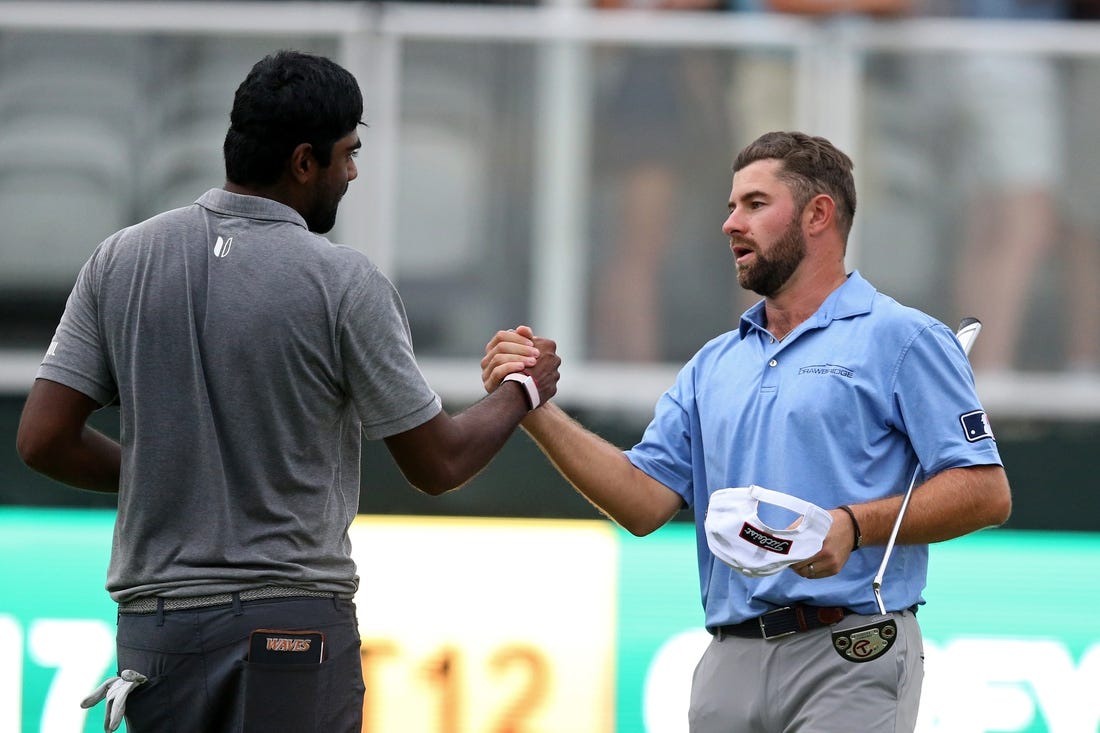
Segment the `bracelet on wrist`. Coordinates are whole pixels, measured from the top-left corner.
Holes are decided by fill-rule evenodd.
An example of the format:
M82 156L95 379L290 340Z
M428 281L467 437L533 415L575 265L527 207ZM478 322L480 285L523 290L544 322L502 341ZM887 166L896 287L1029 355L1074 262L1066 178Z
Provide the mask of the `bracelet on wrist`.
M841 505L838 508L846 512L851 519L854 533L854 541L852 551L858 550L862 545L863 540L862 539L861 529L853 511L848 505Z
M531 375L523 373L511 373L503 378L501 384L507 381L514 381L520 384L524 391L529 410L532 410L539 406L541 400L536 382Z

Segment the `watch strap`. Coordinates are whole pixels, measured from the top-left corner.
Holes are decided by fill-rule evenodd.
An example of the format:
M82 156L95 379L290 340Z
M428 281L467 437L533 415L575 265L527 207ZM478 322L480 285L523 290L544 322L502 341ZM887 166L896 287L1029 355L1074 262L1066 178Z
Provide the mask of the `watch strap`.
M502 383L508 381L513 381L517 382L523 387L530 411L539 406L541 401L537 385L534 379L531 375L523 373L511 373L503 378Z

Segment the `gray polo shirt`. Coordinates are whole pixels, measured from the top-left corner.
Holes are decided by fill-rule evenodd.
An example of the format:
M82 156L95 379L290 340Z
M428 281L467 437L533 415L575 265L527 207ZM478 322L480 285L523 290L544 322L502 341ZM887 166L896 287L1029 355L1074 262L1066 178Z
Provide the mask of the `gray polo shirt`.
M404 306L390 281L361 253L311 233L297 211L271 200L211 189L193 205L165 213L117 233L101 244L81 270L55 335L37 376L67 385L104 404L119 401L121 422L122 476L107 587L116 602L149 595L186 596L225 592L272 584L354 594L358 582L346 532L358 509L361 438L378 439L414 428L440 413L441 403L415 363Z

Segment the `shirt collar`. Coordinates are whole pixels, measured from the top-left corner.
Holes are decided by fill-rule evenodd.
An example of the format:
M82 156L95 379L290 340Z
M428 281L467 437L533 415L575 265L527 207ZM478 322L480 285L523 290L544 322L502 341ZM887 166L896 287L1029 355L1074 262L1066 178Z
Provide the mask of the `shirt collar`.
M269 198L234 193L218 188L213 188L204 193L195 203L211 211L226 215L266 221L281 221L297 225L309 229L304 219L295 209Z
M876 289L862 277L858 270L854 270L848 276L845 282L830 294L814 314L807 321L811 327L825 328L832 320L855 317L870 312ZM766 332L765 319L765 302L761 300L746 311L741 317L739 324L739 335L743 340L752 329Z

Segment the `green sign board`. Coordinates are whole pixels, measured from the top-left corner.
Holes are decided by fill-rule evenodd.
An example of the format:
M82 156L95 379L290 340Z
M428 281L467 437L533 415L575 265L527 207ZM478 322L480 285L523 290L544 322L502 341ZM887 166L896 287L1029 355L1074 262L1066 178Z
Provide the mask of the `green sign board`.
M925 645L925 674L918 731L1097 733L1100 729L1100 534L1033 532L990 530L932 546L926 601L919 614ZM648 538L625 537L621 547L617 711L618 731L687 732L685 715L692 667L711 637L701 628L703 614L699 595L693 526L674 523Z
M926 668L919 731L1096 733L1100 726L1100 535L990 530L932 547L926 605L919 613L925 640ZM114 605L103 589L114 517L113 512L0 508L0 550L3 554L3 594L0 598L0 730L27 733L91 733L102 730L103 704L88 713L78 701L114 671ZM544 522L540 526L453 519L444 526L456 546L472 545L492 532L508 532L510 554L552 558L555 548L587 541L585 553L606 553L601 565L612 569L607 581L595 575L597 563L575 562L561 582L543 579L576 624L600 614L585 609L614 608L610 680L605 693L616 731L624 733L684 733L692 668L710 638L702 628L693 526L674 523L646 538L635 538L605 522ZM566 683L586 661L565 643L534 639L566 698L579 694ZM439 536L440 526L407 517L385 542L412 535L411 542ZM471 588L501 587L494 570L468 563ZM373 593L362 605L382 616L389 612L378 604L401 604L400 594ZM354 528L361 538L379 534L385 526L367 518ZM485 594L473 592L456 602L476 607ZM591 584L576 576L577 567L594 575ZM412 648L415 638L387 641ZM471 637L465 641L475 653L480 639ZM462 733L482 733L469 723Z

